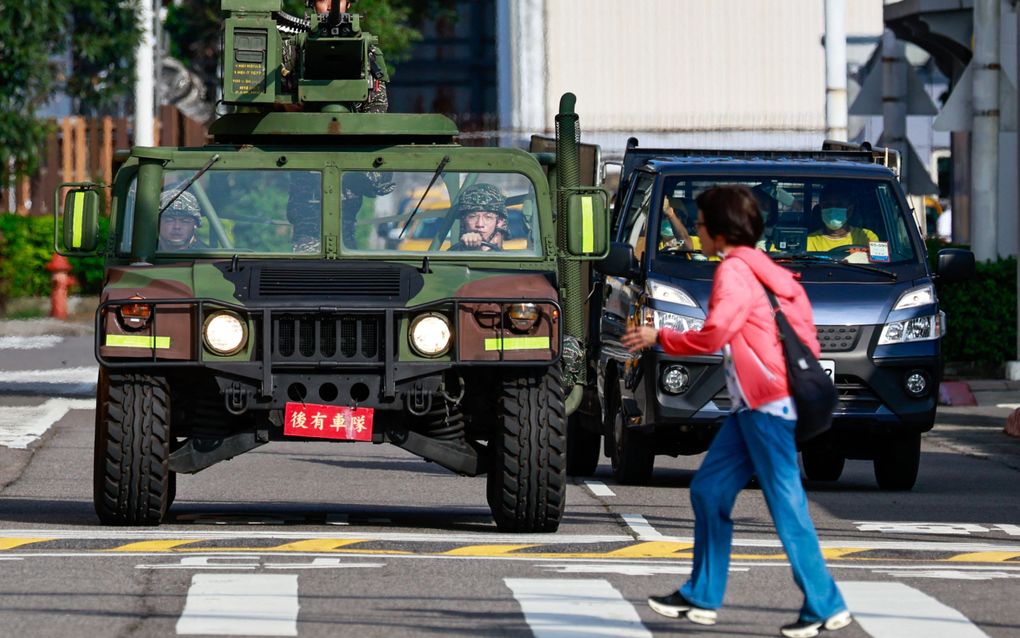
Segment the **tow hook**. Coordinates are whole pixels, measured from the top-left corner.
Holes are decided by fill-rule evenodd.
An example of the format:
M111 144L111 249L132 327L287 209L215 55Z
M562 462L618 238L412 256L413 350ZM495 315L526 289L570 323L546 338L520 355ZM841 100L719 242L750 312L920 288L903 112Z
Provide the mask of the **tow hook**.
M223 391L225 402L225 407L228 412L234 415L238 416L242 414L247 410L250 392L239 383L235 382Z
M407 410L416 416L423 416L431 409L432 403L432 390L425 388L423 384L418 381L406 396Z

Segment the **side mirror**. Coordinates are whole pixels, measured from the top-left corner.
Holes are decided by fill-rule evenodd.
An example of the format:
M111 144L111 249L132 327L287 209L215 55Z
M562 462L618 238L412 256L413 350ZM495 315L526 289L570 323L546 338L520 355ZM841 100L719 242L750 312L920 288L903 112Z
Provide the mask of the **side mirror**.
M628 242L612 242L606 257L600 261L595 262L594 268L602 274L620 277L631 280L639 278L641 274L640 267L634 255L633 247Z
M584 188L582 189L572 189L568 197L565 219L567 226L567 249L570 256L582 260L598 260L606 256L609 244L608 199L605 190Z
M100 207L100 195L95 184L74 184L72 189L65 194L62 210L62 223L54 226L54 240L56 251L62 254L79 255L91 254L96 251L98 244L98 219Z
M937 276L946 283L958 283L972 279L975 275L975 256L970 250L948 248L939 251L936 272Z

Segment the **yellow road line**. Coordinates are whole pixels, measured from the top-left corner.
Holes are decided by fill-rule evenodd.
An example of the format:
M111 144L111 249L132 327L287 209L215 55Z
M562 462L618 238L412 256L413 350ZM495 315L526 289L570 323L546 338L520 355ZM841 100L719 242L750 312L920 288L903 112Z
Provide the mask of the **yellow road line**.
M518 545L504 544L502 545L477 545L461 547L441 553L441 555L456 556L501 556L509 554L518 550L538 546L533 544L524 544Z
M191 540L168 540L144 541L131 543L106 550L112 552L160 552L169 551L183 545L199 542L201 541L193 539Z
M0 538L0 550L12 549L24 545L41 542L56 540L51 538Z
M993 563L1009 561L1016 558L1020 558L1020 552L987 551L977 552L960 554L944 560L951 562L974 562Z
M611 551L603 554L604 557L611 558L669 558L690 557L688 556L680 556L676 553L684 550L691 550L694 546L688 543L684 543L661 541L648 541Z

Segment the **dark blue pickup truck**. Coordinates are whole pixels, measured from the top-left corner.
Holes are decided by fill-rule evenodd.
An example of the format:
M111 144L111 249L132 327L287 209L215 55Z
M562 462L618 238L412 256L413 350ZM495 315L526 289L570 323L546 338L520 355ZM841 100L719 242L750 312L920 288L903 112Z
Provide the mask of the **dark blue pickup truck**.
M602 441L618 481L641 484L649 481L656 455L696 454L705 451L730 408L721 355L674 357L656 347L637 356L625 351L619 342L628 325L644 323L681 330L697 330L703 325L717 262L702 255L695 227L695 196L713 185L738 183L749 186L758 198L767 225L758 247L796 273L811 299L822 350L821 362L838 388L839 401L831 431L802 447L804 468L809 479L837 480L847 459L873 459L877 482L882 489L911 490L918 474L921 433L933 428L941 369L940 340L947 326L933 284L935 277L954 282L973 276L973 254L959 250L940 251L936 273L929 269L925 246L895 174L880 161L886 155L866 147L860 150L771 152L639 149L633 140L626 153L614 211L613 241L609 256L597 265L588 330L597 342L590 365L595 374L601 417L577 418L570 426L569 470L580 475L595 470Z

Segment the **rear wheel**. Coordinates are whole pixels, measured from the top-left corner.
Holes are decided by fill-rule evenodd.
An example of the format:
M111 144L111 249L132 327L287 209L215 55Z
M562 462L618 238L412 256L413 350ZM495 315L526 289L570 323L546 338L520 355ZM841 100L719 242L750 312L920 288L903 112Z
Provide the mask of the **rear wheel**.
M509 374L504 378L500 401L500 427L490 444L494 459L487 478L487 499L498 529L505 532L556 532L564 510L566 483L566 449L564 397L559 366L543 370L523 370Z
M157 525L163 520L170 505L174 486L168 466L170 431L170 414L169 395L164 379L145 375L102 375L98 386L97 417L94 458L94 507L101 521L106 524L125 525Z
M613 404L613 409L611 413L613 439L611 449L611 459L614 478L621 483L631 485L647 485L650 481L654 465L654 456L648 436L642 433L626 427L621 401L617 397Z
M874 463L874 472L878 485L882 490L895 491L904 491L911 490L915 484L919 468L920 454L920 433L892 436L881 442L881 448L875 458Z
M569 417L567 432L567 474L574 476L591 476L597 469L601 453L601 434L588 428L591 417L578 411Z
M839 479L845 466L845 456L827 448L810 448L802 450L802 457L805 474L809 480L820 481L835 481Z

